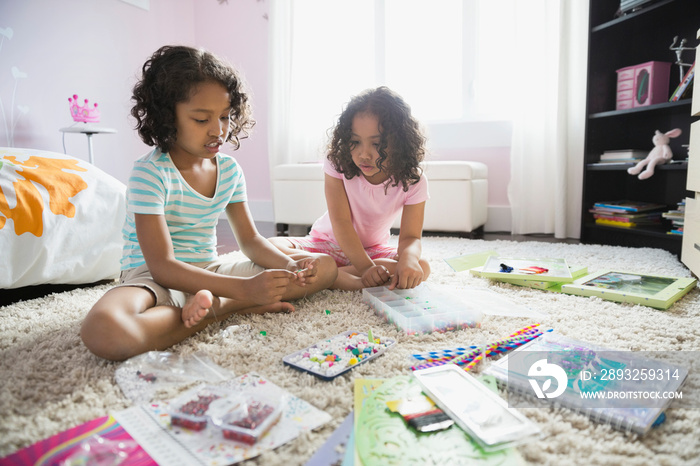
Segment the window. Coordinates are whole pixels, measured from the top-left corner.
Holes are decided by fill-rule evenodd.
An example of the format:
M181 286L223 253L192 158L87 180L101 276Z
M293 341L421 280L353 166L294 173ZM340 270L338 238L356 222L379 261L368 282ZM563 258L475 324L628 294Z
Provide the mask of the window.
M387 85L402 95L411 106L417 118L426 123L478 120L507 119L511 98L508 92L511 76L506 58L514 26L510 6L514 0L442 0L435 2L420 0L361 0L349 1L305 0L294 3L292 25L292 88L291 109L305 108L310 124L326 122L325 128L332 126L333 120L328 120L328 115L337 115L351 96L368 87ZM315 116L308 116L313 107Z

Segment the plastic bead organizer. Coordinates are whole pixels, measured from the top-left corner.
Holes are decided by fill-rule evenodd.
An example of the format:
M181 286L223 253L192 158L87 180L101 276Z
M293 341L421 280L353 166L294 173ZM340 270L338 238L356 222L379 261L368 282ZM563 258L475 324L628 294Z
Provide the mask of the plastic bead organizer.
M362 297L363 303L367 304L381 317L409 335L437 332L445 332L468 328L479 327L483 316L482 312L477 309L471 308L465 302L450 294L441 292L422 285L413 289L401 290L397 289L391 290L384 286L363 289Z
M362 364L379 356L394 345L396 341L392 339L374 336L371 331L367 333L350 330L317 343L305 349L289 354L282 359L284 363L298 370L305 371L325 380L330 380Z

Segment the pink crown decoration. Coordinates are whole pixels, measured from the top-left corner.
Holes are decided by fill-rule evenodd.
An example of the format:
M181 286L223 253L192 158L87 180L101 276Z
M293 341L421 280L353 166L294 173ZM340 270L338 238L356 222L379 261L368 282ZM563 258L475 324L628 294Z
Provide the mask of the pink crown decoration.
M100 111L96 102L91 109L88 104L88 99L84 99L84 103L81 107L78 103L78 95L74 94L72 98L68 98L71 115L74 121L79 122L91 122L96 123L100 121Z

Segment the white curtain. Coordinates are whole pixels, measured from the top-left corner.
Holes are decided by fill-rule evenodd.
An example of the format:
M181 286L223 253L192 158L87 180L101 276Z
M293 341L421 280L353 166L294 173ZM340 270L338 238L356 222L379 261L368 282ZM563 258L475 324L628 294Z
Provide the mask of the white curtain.
M374 0L357 0L350 2L342 2L323 0L270 0L270 58L269 69L271 94L269 111L270 119L269 145L271 167L286 163L297 163L322 160L328 140L328 130L333 126L343 107L353 95L376 84L374 78ZM318 18L313 25L313 33L296 25L309 22L310 17Z
M585 107L587 52L588 1L570 0L529 0L516 3L518 20L508 61L513 77L513 85L517 87L517 103L513 118L513 136L511 146L511 178L508 188L508 196L511 209L513 234L547 233L559 238L580 238L583 160L583 139L585 124Z
M268 65L269 81L269 121L268 142L270 154L269 160L271 167L282 164L292 162L290 155L290 104L292 43L291 38L292 25L291 2L280 0L272 0L270 7L269 20L269 61Z

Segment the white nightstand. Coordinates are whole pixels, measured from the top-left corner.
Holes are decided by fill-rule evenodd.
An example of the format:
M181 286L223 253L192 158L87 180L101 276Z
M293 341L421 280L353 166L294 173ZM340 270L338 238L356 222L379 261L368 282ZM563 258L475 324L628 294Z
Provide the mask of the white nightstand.
M89 162L94 165L94 161L92 141L92 135L106 133L104 134L117 133L115 129L97 126L91 124L80 123L69 127L60 128L60 131L64 133L82 133L87 135L89 154Z

